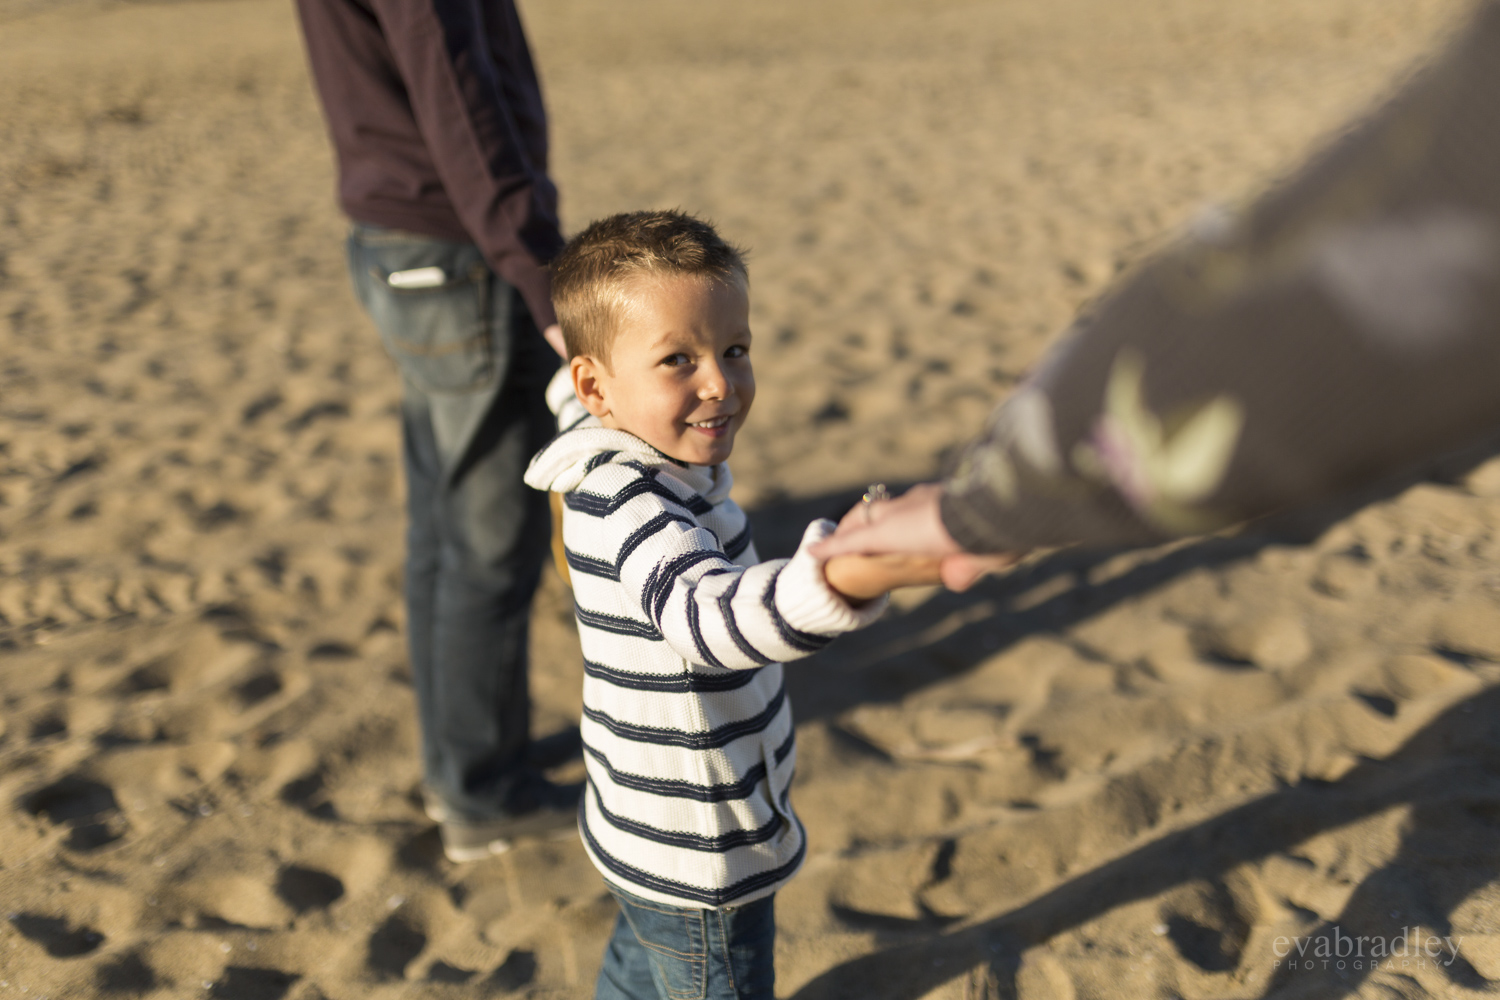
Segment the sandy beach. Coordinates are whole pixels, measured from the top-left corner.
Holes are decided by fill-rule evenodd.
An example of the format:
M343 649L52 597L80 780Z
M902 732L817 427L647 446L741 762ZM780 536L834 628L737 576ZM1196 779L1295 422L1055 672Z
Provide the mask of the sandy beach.
M615 908L575 836L529 842L484 863L450 865L419 805L415 718L403 644L397 377L347 285L331 158L291 6L283 0L0 0L0 926L0 1000L128 997L266 1000L589 996ZM799 1000L1035 1000L1493 996L1500 970L1500 460L1444 464L1397 493L1154 551L1050 553L962 595L909 590L876 625L787 670L800 741L795 799L811 844L804 871L778 898L778 995ZM1419 67L1466 15L1464 0L825 0L821 3L558 0L523 5L551 116L566 228L618 210L678 207L710 218L750 252L759 398L732 462L763 555L786 555L810 518L839 513L868 484L930 478L1091 299L1202 213L1252 197ZM568 588L549 569L532 629L536 736L577 723L582 672Z

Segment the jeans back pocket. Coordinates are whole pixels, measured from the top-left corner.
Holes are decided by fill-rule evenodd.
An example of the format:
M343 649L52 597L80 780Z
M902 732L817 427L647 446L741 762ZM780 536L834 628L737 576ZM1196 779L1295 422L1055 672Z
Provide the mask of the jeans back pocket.
M505 317L496 313L509 308L508 288L490 271L477 247L392 231L357 227L349 239L350 270L358 296L377 327L385 347L406 378L422 390L432 393L473 392L494 386L504 371L506 345L496 332L505 327Z

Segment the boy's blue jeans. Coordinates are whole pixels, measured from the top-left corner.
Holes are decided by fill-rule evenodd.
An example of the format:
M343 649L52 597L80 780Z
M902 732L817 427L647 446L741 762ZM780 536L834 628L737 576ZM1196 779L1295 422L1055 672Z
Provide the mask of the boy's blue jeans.
M404 582L411 670L418 705L425 782L453 809L470 819L492 819L506 812L506 799L521 780L529 730L527 651L529 608L549 546L550 516L546 497L521 482L530 457L556 432L543 392L558 359L539 334L519 294L487 267L477 247L356 223L348 239L348 260L354 288L402 375L403 462L408 492L408 544ZM415 287L393 287L388 277L402 271Z
M774 1000L774 894L741 906L707 910L676 907L644 900L610 887L621 909L596 986L595 1000Z

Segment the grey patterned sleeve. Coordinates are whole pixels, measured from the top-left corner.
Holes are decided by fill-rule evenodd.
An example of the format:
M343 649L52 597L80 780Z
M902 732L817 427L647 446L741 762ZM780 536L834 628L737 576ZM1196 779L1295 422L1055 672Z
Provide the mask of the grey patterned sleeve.
M1005 551L1068 544L1134 544L1199 533L1359 487L1431 455L1467 444L1500 426L1500 128L1500 0L1488 0L1449 48L1386 104L1241 214L1205 215L1184 239L1137 271L1086 315L991 418L984 433L961 454L945 485L941 516L950 534L970 552Z

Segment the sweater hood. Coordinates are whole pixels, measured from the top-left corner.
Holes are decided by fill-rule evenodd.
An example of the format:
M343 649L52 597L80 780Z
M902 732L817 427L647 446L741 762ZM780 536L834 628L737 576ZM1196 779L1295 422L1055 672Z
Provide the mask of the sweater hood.
M527 485L537 490L566 493L577 489L589 473L601 463L590 464L600 454L611 454L606 463L636 462L662 471L683 483L713 505L727 497L734 482L726 462L711 466L685 464L672 459L629 432L602 427L596 417L590 416L557 436L533 457L524 478Z

